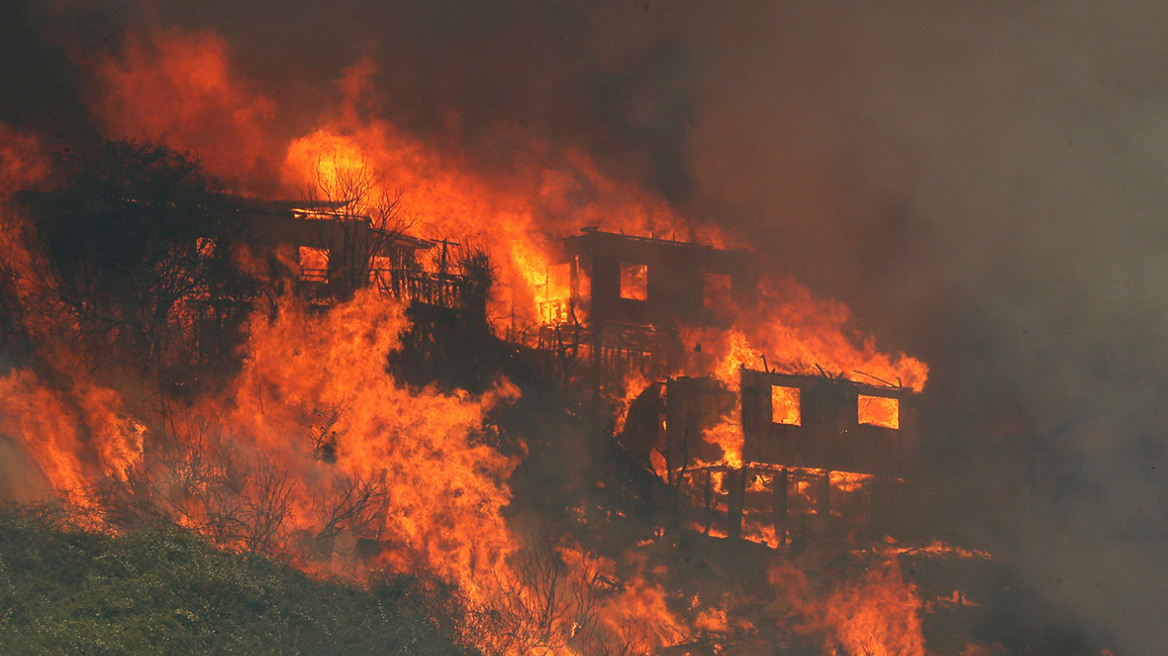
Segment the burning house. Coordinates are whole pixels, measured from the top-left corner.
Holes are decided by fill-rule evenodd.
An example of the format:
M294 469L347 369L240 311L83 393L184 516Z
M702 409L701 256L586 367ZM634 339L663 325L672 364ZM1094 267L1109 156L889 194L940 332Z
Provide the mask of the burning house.
M686 500L683 529L782 547L813 539L854 540L895 531L901 488L915 461L920 441L912 389L871 376L800 372L788 362L749 362L711 350L709 337L734 333L763 299L756 261L750 253L686 241L612 233L591 227L559 241L549 258L542 293L536 296L538 325L529 331L509 328L504 337L565 380L591 387L602 398L631 399L618 442ZM367 287L410 308L413 345L430 365L435 351L459 335L435 336L456 315L478 313L485 327L486 300L450 251L451 242L410 236L401 225L359 214L348 201L279 201L219 196L198 205L190 232L199 258L227 257L235 271L260 270L268 286L289 288L321 310ZM208 361L222 327L223 313L211 296L195 295L178 312L191 319L189 330L177 330L195 364ZM56 202L51 195L29 194L25 200L45 207Z
M738 316L760 302L760 281L751 254L673 239L624 235L590 228L562 240L546 277L546 301L537 309L544 320L532 333L510 330L506 338L564 369L569 377L611 397L616 389L633 398L619 442L687 501L683 514L688 528L710 535L743 538L780 548L813 539L856 540L896 531L901 488L917 457L920 439L912 389L872 377L790 373L769 368L763 355L760 369L740 364L730 380L716 374L720 363L689 336L696 330L719 332L735 330ZM276 278L291 280L305 297L323 305L355 288L369 286L414 308L415 314L464 310L471 282L450 263L449 242L423 239L376 224L340 202L229 200L223 227L207 243L231 250L245 245L251 256L268 260Z
M746 252L723 250L692 242L617 234L591 227L562 240L558 261L550 266L547 281L549 299L539 311L544 320L533 341L525 334L510 333L513 340L557 353L572 360L578 375L586 375L597 388L620 387L632 373L651 380L683 369L687 354L680 335L684 327L729 327L733 305L748 306L757 302L758 280L752 257Z
M231 249L246 246L252 255L267 260L278 277L294 279L310 298L323 299L344 294L368 285L375 286L381 292L408 303L449 308L462 304L463 278L455 274L447 261L447 244L414 237L406 233L402 226L379 223L351 209L352 201L262 201L240 198L228 198L225 203L224 220L215 223L221 227L211 241ZM432 271L424 266L430 251L437 248L439 255Z
M1102 523L1071 521L1074 508L1106 509L1084 481L1112 480L1116 467L1085 479L1075 455L1120 442L1146 461L1145 437L1107 440L1064 431L1059 411L1081 399L1144 399L1147 385L1096 390L1123 349L1109 343L1094 357L1098 319L1129 318L1142 289L1095 260L1082 299L1045 249L1025 259L995 246L1030 242L1034 203L1007 212L1017 176L965 151L1008 142L1000 161L1043 174L1001 128L983 102L951 103L946 66L973 70L973 96L1005 68L979 66L975 47L922 73L915 45L935 43L949 21L873 20L873 12L727 11L663 11L648 4L457 11L386 6L280 13L286 44L248 37L273 33L271 12L222 16L162 9L140 19L101 6L37 8L34 1L5 14L16 67L0 129L0 450L23 498L61 498L84 526L119 533L156 520L182 526L224 549L267 553L311 574L365 583L384 572L435 582L466 604L465 642L488 654L926 653L919 617L953 605L960 614L1007 588L996 578L935 576L926 588L925 539L961 540L968 525L996 550L999 529L1068 527L1069 544L1144 513L1140 503ZM1032 579L1134 617L1100 569L1062 586L1078 560L1041 557ZM1037 319L1068 322L1087 330L1059 347L1086 354L1083 370L1061 367ZM937 656L997 653L998 636L953 632L972 643L928 641ZM930 366L901 349L927 354L941 367L927 433L917 417ZM974 108L987 139L930 139L957 134L942 114ZM1072 312L1097 294L1122 299L1122 312ZM891 347L859 327L850 302L892 338ZM985 515L1022 499L1027 508L999 524ZM828 299L770 266L809 273ZM839 558L807 567L803 555L829 550ZM995 15L975 24L984 31L1015 23ZM865 55L891 43L893 61ZM1068 127L1037 114L1027 123ZM1046 112L1052 103L1013 103Z
M591 228L566 239L556 275L569 292L548 315L554 319L543 327L539 345L571 358L599 389L625 384L627 394L639 396L631 405L619 441L687 499L687 526L706 534L749 539L776 547L818 538L858 540L895 531L902 487L918 455L920 439L913 389L868 375L795 374L768 368L764 353L758 370L741 363L728 381L716 374L717 357L703 352L701 342L686 339L694 329L718 332L735 330L736 317L759 302L759 278L751 254L682 241L622 235Z
M631 367L649 378L677 370L685 356L678 332L682 326L728 326L730 304L750 305L757 300L757 279L749 254L680 241L620 235L587 228L583 233L563 240L572 284L570 302L572 319L578 307L589 329L587 340L593 374L599 382L627 376Z
M918 455L920 438L911 389L872 385L839 378L779 373L741 368L737 392L710 377L670 379L663 387L665 406L662 453L666 478L689 499L688 519L691 527L709 534L749 539L779 547L820 539L856 541L896 532L902 486Z

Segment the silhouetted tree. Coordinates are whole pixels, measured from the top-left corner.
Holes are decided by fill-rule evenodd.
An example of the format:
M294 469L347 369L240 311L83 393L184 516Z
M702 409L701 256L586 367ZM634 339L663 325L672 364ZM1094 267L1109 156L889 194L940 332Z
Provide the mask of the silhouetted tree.
M216 183L201 172L198 160L160 145L117 142L104 142L93 154L68 161L70 176L56 193L25 195L57 295L77 316L79 335L89 354L103 354L158 368L201 357L181 342L194 340L194 330L211 325L219 327L221 335L200 335L202 342L227 341L249 312L256 285L232 264L229 250L218 247L217 238L227 231L230 217L224 196L216 191ZM216 351L204 342L200 351Z
M364 161L355 164L338 162L335 157L330 161L318 160L312 173L312 189L305 194L308 205L317 200L339 206L332 218L318 220L321 241L330 244L328 275L330 292L336 299L347 300L359 289L370 284L377 257L390 258L395 244L413 222L402 210L402 191L386 187L382 177ZM401 266L402 262L394 262L393 266Z

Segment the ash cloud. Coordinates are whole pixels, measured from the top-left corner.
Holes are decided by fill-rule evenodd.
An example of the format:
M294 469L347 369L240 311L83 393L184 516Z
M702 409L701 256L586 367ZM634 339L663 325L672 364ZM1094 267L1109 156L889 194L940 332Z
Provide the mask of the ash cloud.
M932 503L955 534L991 544L1070 618L1081 620L1131 653L1152 653L1168 640L1163 630L1168 487L1164 436L1168 268L1163 263L1168 87L1162 74L1168 63L1168 9L1154 2L981 4L943 2L737 3L730 8L699 3L613 2L422 3L109 2L67 7L24 1L0 9L5 66L0 77L0 120L20 126L85 133L85 77L74 53L117 46L127 29L154 25L213 30L231 44L233 61L278 104L284 129L294 135L320 116L341 70L366 56L375 61L381 108L410 130L469 152L485 168L509 166L511 128L588 150L613 175L641 180L689 213L739 229L770 259L822 294L844 299L887 350L904 350L929 362L933 373L928 394L936 440Z

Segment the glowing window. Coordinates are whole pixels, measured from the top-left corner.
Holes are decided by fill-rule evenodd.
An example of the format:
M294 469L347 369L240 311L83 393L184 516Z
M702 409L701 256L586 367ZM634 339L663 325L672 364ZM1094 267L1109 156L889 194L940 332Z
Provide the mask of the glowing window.
M620 273L620 298L625 299L642 301L647 300L647 265L639 264L628 264L622 263Z
M714 310L720 310L728 307L731 299L732 277L727 274L707 273L703 277L703 303L706 308Z
M801 425L800 394L800 388L775 385L771 386L772 422L776 424Z
M569 316L570 284L571 265L568 263L548 265L544 288L537 294L536 303L541 322L553 324L566 322Z
M884 397L860 395L858 399L858 423L895 429L899 429L899 399Z
M570 295L571 267L570 263L557 264L549 265L547 271L546 290L546 294L549 299L557 299L566 298Z
M329 258L329 250L320 248L301 246L299 249L299 262L301 273L301 279L306 280L322 281L327 279L327 275Z

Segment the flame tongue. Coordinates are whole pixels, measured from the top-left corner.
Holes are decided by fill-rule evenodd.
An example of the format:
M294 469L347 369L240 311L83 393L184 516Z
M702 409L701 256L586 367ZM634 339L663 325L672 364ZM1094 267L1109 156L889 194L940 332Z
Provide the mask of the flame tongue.
M470 573L492 571L511 553L513 541L500 514L511 498L504 482L517 462L472 439L489 408L518 396L516 388L505 381L479 399L424 390L414 393L404 388L385 372L385 356L398 345L398 333L407 326L401 308L366 292L316 318L305 316L303 307L284 301L273 324L261 321L250 330L249 359L237 381L225 415L220 401L198 411L205 416L223 416L235 439L280 464L294 481L310 481L295 507L317 511L293 518L295 524L316 532L346 530L409 546L416 563L477 591L480 582L463 579ZM386 494L384 516L363 526L357 518L334 523L328 499L345 496L355 481L377 481ZM306 433L305 416L332 414L339 418L325 438L335 454L335 464L323 467ZM474 543L449 538L453 535L475 535Z

